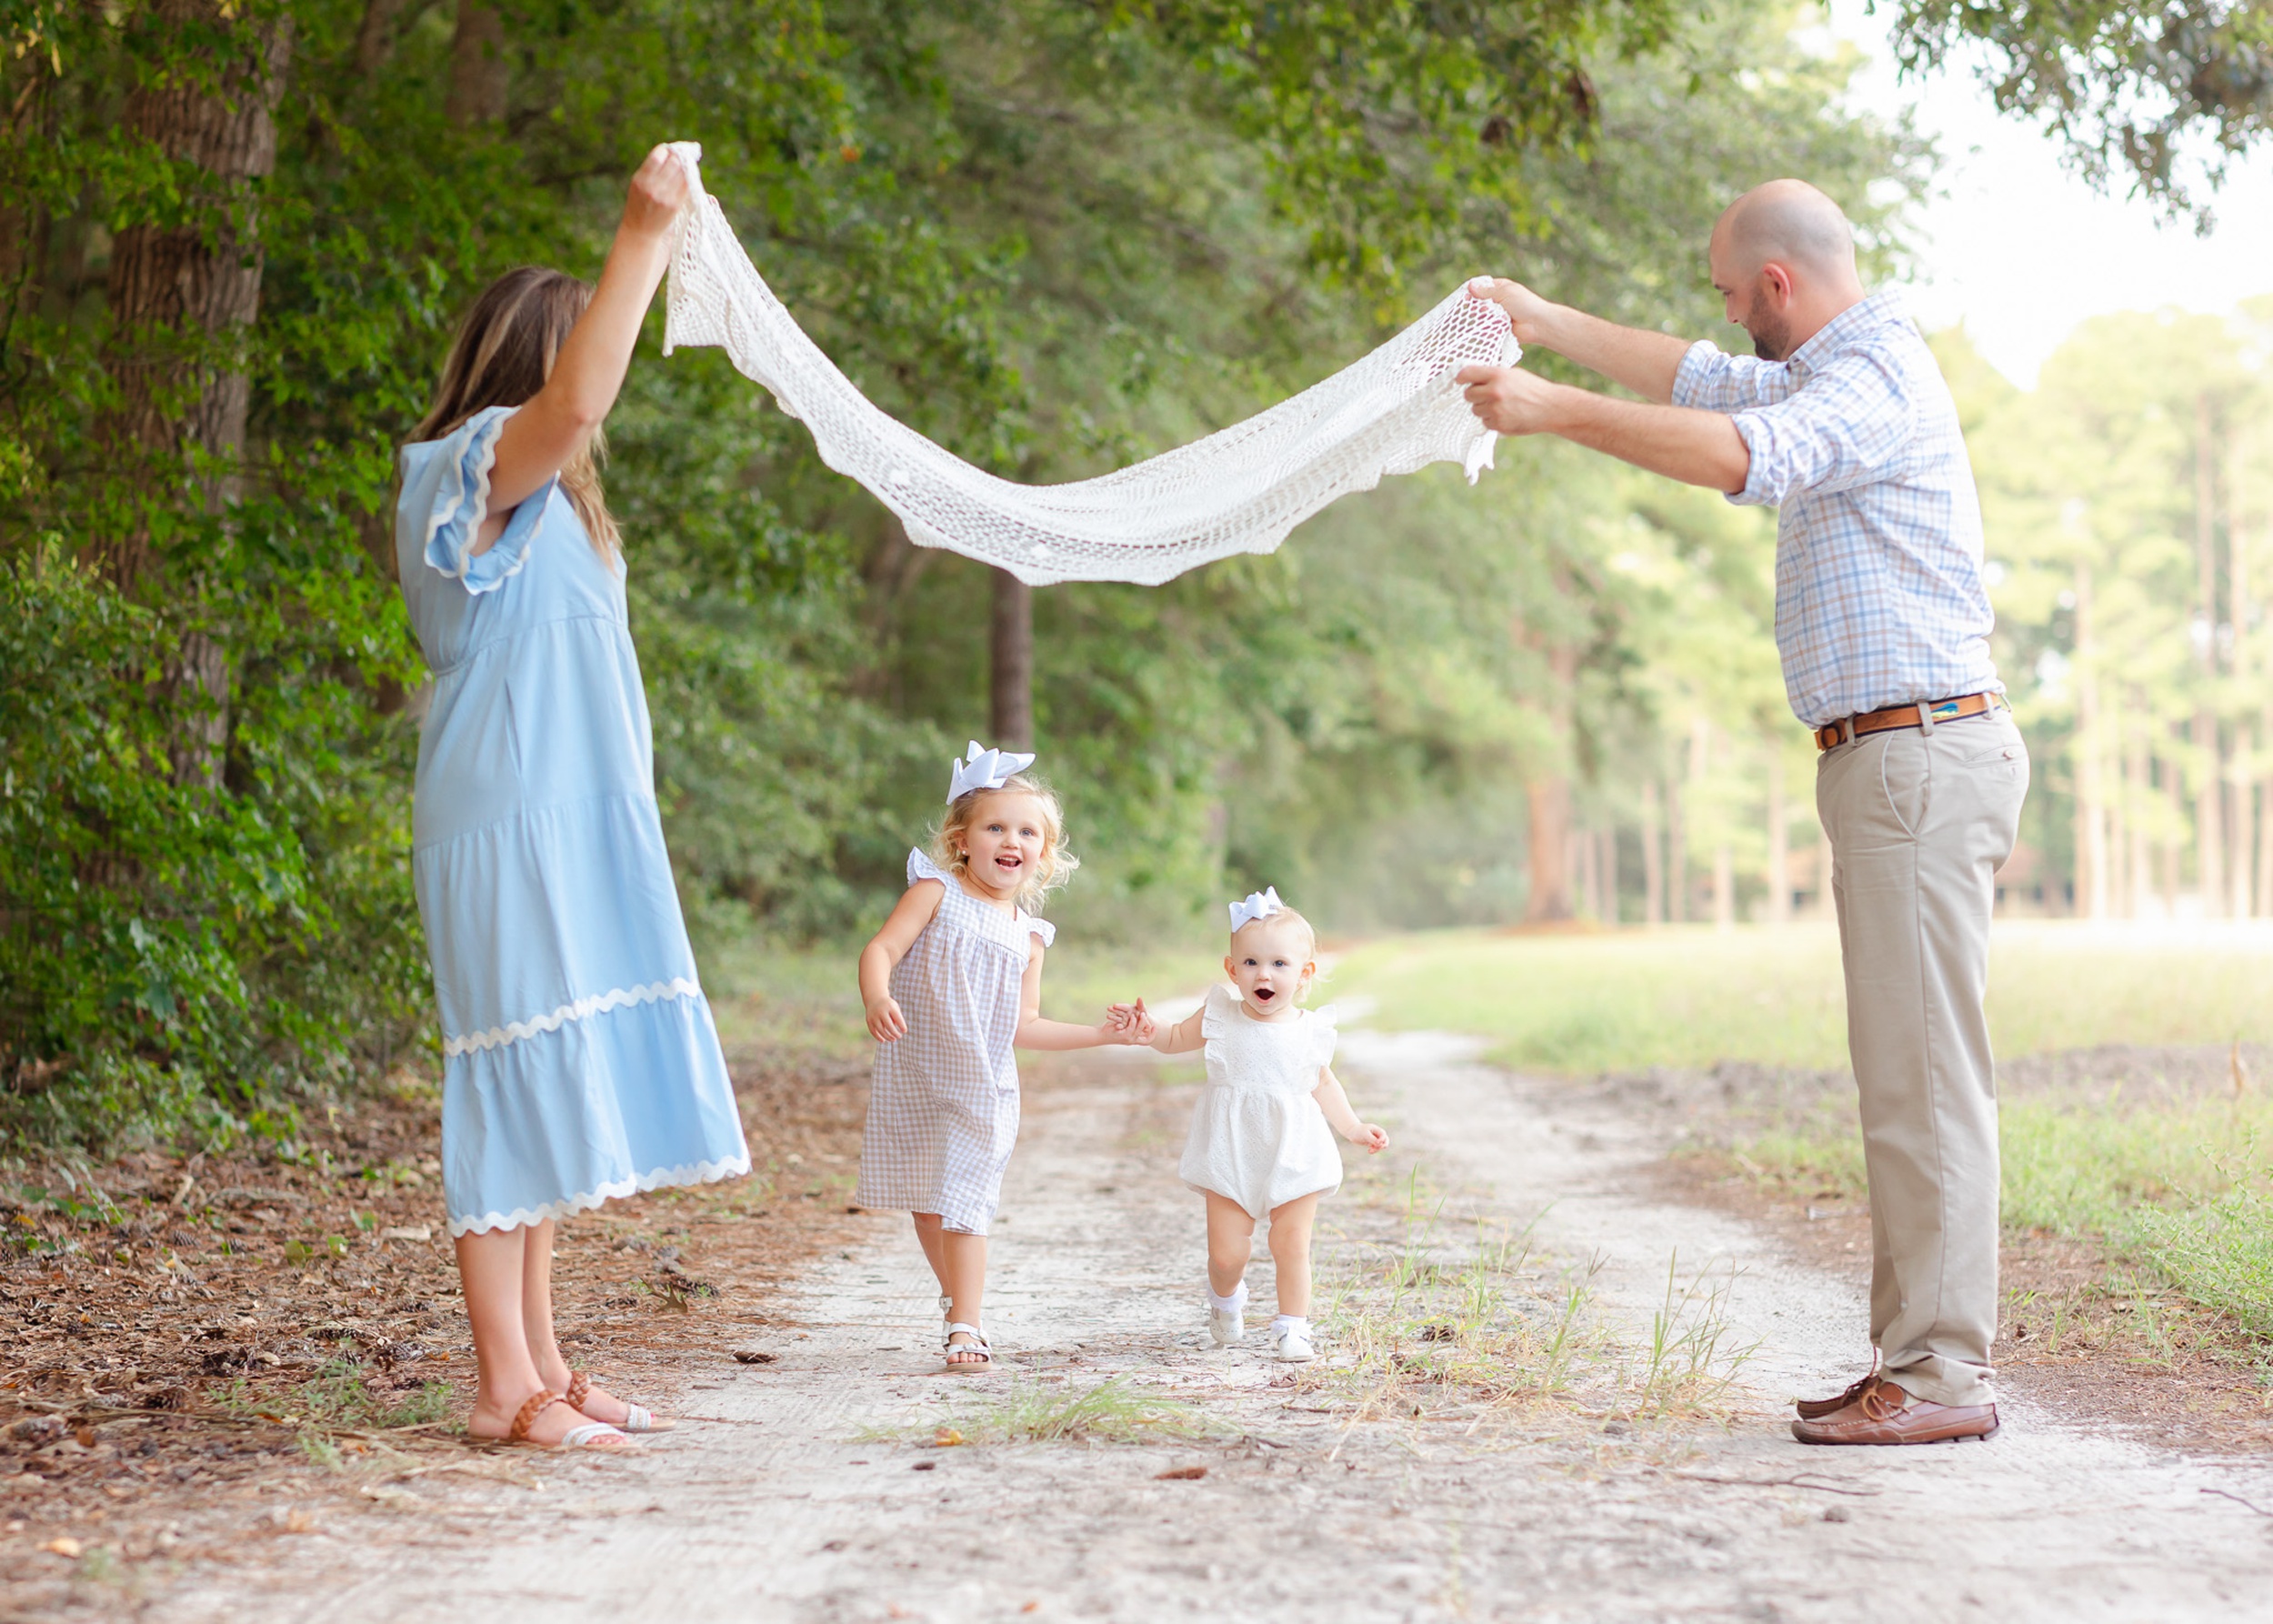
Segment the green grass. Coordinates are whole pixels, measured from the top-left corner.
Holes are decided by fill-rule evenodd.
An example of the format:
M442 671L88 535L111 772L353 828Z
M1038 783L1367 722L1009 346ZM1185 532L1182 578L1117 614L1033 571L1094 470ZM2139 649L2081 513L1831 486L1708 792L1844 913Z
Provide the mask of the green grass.
M1580 1074L1660 1066L1700 1070L1724 1059L1829 1072L1846 1066L1844 1006L1836 931L1817 925L1717 932L1707 927L1562 935L1428 934L1367 944L1337 964L1334 996L1374 997L1378 1027L1465 1030L1492 1041L1494 1059L1533 1070ZM2273 1338L2273 1099L2256 1087L2229 1097L2008 1092L2002 1112L2003 1215L2012 1229L2085 1238L2259 1337ZM2273 936L2247 930L2145 931L2017 921L1993 932L1988 1014L2001 1058L2121 1045L2181 1047L2273 1041ZM1865 1175L1849 1094L1799 1090L1731 1130L1729 1153L1757 1177L1862 1194Z
M1664 1300L1649 1325L1647 1346L1628 1346L1597 1310L1593 1289L1598 1261L1559 1265L1535 1253L1528 1231L1491 1218L1447 1216L1450 1200L1416 1168L1407 1183L1401 1238L1393 1244L1337 1248L1322 1268L1319 1315L1333 1357L1297 1378L1310 1393L1339 1399L1346 1422L1403 1417L1467 1421L1470 1437L1489 1421L1518 1421L1547 1407L1594 1418L1684 1419L1714 1415L1753 1348L1737 1345L1726 1314L1727 1283L1678 1278L1678 1259L1669 1259Z
M1493 1042L1493 1058L1509 1066L1576 1075L1661 1066L1703 1068L1723 1059L1827 1069L1846 1065L1845 1003L1836 932L1827 925L1716 931L1707 926L1549 936L1441 931L1392 938L1351 950L1336 964L1330 997L1377 999L1372 1025L1392 1029L1439 1028L1472 1032ZM2009 1056L2108 1044L2173 1045L2273 1040L2273 936L2154 936L2034 922L2000 925L1992 937L1989 1013L1999 1053Z
M944 1422L922 1424L912 1436L942 1445L1024 1442L1139 1442L1162 1439L1196 1439L1220 1436L1230 1430L1188 1404L1143 1391L1116 1378L1079 1390L1037 1381L1014 1379L1001 1392L976 1404L949 1411Z

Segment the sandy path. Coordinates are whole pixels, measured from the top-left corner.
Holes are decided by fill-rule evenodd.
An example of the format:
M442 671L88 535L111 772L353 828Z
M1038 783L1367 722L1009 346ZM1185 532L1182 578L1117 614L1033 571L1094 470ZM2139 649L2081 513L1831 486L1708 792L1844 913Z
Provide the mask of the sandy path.
M1677 1247L1683 1268L1735 1269L1729 1316L1762 1348L1748 1368L1753 1413L1724 1434L1557 1426L1487 1447L1427 1420L1357 1426L1289 1407L1255 1351L1212 1352L1194 1322L1201 1247L1193 1200L1168 1176L1187 1096L1140 1063L1094 1065L1033 1091L998 1240L990 1325L1006 1371L977 1381L936 1375L932 1286L898 1220L811 1274L794 1306L807 1328L754 1339L779 1354L772 1366L725 1366L686 1397L690 1424L628 1463L539 1462L546 1487L446 1489L289 1540L263 1575L205 1569L146 1612L158 1620L659 1620L1070 1618L1362 1620L1491 1618L1566 1619L2273 1619L2273 1523L2226 1494L2273 1509L2273 1466L2178 1458L2021 1409L1994 1443L1908 1450L1807 1451L1788 1439L1777 1411L1789 1394L1843 1382L1860 1352L1861 1306L1851 1288L1791 1264L1739 1221L1648 1197L1654 1132L1611 1102L1475 1066L1457 1040L1350 1035L1343 1057L1354 1089L1437 1181L1477 1189L1566 1255L1601 1257L1600 1288L1614 1315L1646 1319ZM931 1449L875 1437L1003 1388L1022 1380L1084 1386L1104 1373L1170 1384L1247 1435L1237 1444ZM1158 1481L1164 1467L1206 1464L1204 1481ZM1774 1485L1806 1472L1827 1489Z

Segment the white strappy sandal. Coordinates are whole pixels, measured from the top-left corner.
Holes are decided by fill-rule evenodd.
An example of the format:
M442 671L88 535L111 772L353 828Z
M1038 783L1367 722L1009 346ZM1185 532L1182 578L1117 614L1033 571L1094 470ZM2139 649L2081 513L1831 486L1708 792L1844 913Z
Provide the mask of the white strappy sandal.
M991 1348L976 1326L951 1321L947 1323L943 1352L946 1369L956 1372L982 1371L990 1368L992 1363ZM956 1345L951 1340L956 1333L966 1334L971 1339L967 1344ZM976 1358L956 1358L956 1354L976 1354Z

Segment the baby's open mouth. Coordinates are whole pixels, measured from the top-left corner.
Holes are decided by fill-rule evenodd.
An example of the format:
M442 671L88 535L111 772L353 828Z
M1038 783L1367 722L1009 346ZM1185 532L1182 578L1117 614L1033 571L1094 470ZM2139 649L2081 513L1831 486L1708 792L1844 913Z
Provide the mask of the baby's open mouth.
M1267 987L1257 987L1253 995L1258 1003L1267 1003L1276 997L1275 990Z

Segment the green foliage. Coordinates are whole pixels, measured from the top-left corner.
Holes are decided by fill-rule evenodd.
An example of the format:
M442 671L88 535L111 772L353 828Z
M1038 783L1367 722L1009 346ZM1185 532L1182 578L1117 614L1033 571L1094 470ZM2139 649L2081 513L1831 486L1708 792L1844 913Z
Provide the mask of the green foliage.
M1230 421L1349 360L1457 276L1490 264L1615 316L1705 324L1704 231L1728 195L1797 161L1879 229L1921 172L1916 144L1835 110L1847 66L1794 48L1778 8L1318 6L669 0L546 12L507 4L504 118L454 106L451 9L310 0L166 9L0 4L0 562L9 596L0 712L9 850L0 857L1 1051L10 1130L85 1138L366 1076L425 1040L424 966L405 861L419 663L390 575L394 449L421 412L456 314L511 265L597 266L629 171L655 139L700 138L707 182L797 317L877 402L966 457L1028 482L1094 474ZM1704 683L1645 677L1677 580L1641 588L1617 566L1638 523L1681 579L1721 579L1731 550L1598 464L1513 445L1481 493L1419 480L1332 516L1275 558L1230 561L1163 589L1055 587L1037 601L1037 730L1086 863L1066 918L1102 936L1184 928L1219 890L1275 878L1349 923L1497 918L1521 907L1524 783L1567 771L1604 807L1632 795ZM779 936L837 937L876 914L936 804L940 765L986 714L986 572L910 547L881 508L817 465L806 435L714 356L647 349L612 420L611 500L624 525L669 841L705 950L758 922ZM120 234L151 222L261 246L258 315L249 326L123 332L107 303ZM137 86L239 94L281 40L274 173L225 183L135 132ZM214 378L243 377L249 395L243 446L118 449L133 366L163 372L159 414L178 426ZM1561 679L1540 649L1559 637L1584 647L1575 732L1540 727ZM1413 827L1432 829L1418 879L1385 860Z
M2273 125L2273 19L2262 6L2223 0L2168 0L2142 5L2116 0L2061 0L2021 5L1989 5L1958 0L1900 0L1893 8L1898 56L1914 73L1955 59L1973 66L2002 111L2032 116L2062 139L2085 174L2102 185L2118 181L2159 200L2177 215L2194 211L2207 227L2208 207L2188 188L2203 180L2215 190L2238 155Z

